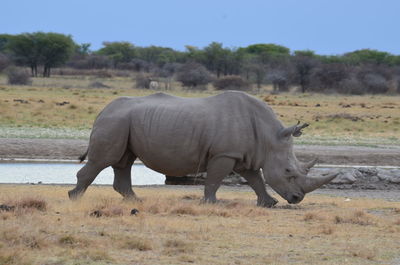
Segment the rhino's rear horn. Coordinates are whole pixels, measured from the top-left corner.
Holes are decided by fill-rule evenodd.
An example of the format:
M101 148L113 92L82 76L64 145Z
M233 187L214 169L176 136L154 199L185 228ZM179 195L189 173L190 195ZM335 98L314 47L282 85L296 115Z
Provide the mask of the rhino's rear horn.
M297 124L290 127L285 128L280 131L280 133L279 133L282 138L287 138L291 136L298 137L302 135L302 131L301 130L309 126L309 124L305 123L299 126L300 122L299 120Z
M308 162L303 164L304 169L307 173L318 161L318 158L316 158L312 159L312 160Z
M294 137L298 137L302 135L302 131L301 130L309 126L309 124L307 123L305 123L299 126L300 121L299 120L297 125L296 125L295 129L292 134Z

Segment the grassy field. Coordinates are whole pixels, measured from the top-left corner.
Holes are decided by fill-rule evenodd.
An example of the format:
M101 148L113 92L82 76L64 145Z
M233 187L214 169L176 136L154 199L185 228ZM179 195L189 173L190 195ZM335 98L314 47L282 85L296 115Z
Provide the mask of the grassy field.
M101 109L112 100L120 96L141 96L151 94L156 91L135 89L132 77L123 77L101 78L93 76L55 76L51 78L34 78L32 86L11 86L6 84L5 76L0 76L0 137L57 138L87 138L94 119ZM400 95L371 95L359 96L286 93L277 95L271 95L267 86L255 95L268 102L286 125L292 125L298 120L312 124L302 137L298 139L298 143L309 144L332 144L375 145L379 144L400 145ZM186 97L206 97L220 92L214 91L190 91L182 89L178 84L172 84L175 88L167 92L176 95ZM100 82L109 87L100 89L90 88L92 82Z
M200 204L201 191L191 190L143 187L136 189L143 202L125 202L108 186L91 186L81 201L72 202L66 197L68 186L18 185L2 185L0 187L0 204L17 206L12 212L0 211L0 264L58 264L237 264L397 264L400 260L399 244L400 240L400 203L373 199L350 199L310 194L300 205L290 207L282 201L276 209L265 209L254 206L254 192L225 190L218 192L222 202L215 205ZM133 207L140 211L137 215L129 215ZM90 214L97 210L97 217Z

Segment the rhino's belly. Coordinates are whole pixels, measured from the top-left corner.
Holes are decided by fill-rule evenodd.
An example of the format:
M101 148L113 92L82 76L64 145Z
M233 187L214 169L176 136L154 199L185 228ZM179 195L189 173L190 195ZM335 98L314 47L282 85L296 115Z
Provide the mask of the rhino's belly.
M177 158L167 158L154 156L150 157L144 156L139 156L139 158L144 164L147 167L162 174L172 176L184 176L188 174L195 173L200 170L205 171L204 167L199 165L199 163L195 163L189 159Z
M205 159L199 159L201 156L197 150L189 150L187 149L181 150L174 148L170 148L152 147L154 148L139 149L141 150L136 149L134 153L144 164L146 166L151 169L163 174L173 176L184 176L188 174L195 173L201 169L201 170L205 171Z
M204 168L207 161L205 161L206 153L202 149L199 141L186 141L191 137L177 137L155 136L148 133L146 138L131 135L130 142L130 150L149 168L166 175L177 176L183 176L192 173L196 173L199 169L199 167ZM172 135L166 130L165 135Z

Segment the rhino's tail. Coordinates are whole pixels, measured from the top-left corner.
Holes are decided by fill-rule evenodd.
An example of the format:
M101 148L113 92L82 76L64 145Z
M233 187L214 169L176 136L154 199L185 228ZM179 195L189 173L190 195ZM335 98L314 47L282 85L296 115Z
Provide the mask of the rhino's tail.
M78 157L80 158L78 158L80 161L81 164L85 159L88 153L88 149L85 153Z

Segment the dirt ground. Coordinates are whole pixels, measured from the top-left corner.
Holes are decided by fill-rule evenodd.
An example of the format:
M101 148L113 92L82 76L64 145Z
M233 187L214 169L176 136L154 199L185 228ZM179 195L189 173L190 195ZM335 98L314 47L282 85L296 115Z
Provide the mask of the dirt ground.
M300 161L306 161L314 157L318 157L320 164L343 165L359 165L382 166L400 166L400 146L362 147L364 146L329 146L307 145L295 145L295 152ZM62 139L32 139L10 138L0 138L0 159L5 158L10 159L14 158L37 159L60 159L77 160L78 157L85 152L88 144L88 140Z
M321 195L333 197L342 197L348 200L347 201L358 198L381 199L388 201L396 202L400 202L400 192L397 190L366 190L348 189L344 190L338 189L325 188L323 189L318 189L309 194L316 195ZM166 189L182 190L194 192L200 192L203 190L203 186L197 185L188 186L188 185L156 185L147 187L151 188L156 188L161 190ZM237 185L235 186L222 186L218 191L225 192L239 192L237 193L246 192L252 192L252 190L249 186L245 185ZM292 208L301 207L301 203L298 205L289 205L282 199L283 203L276 206L279 207L285 207ZM267 187L268 193L277 198L281 199L281 197L269 187ZM139 188L143 188L146 186L142 186Z
M91 186L80 201L70 201L66 195L71 185L29 185L1 184L0 189L0 204L6 205L0 213L0 264L18 265L27 264L84 264L88 265L111 264L213 264L217 265L232 264L307 264L329 265L346 264L358 265L399 264L400 220L400 202L389 197L376 197L387 192L362 192L354 195L330 193L310 193L300 204L290 205L278 196L279 203L274 208L266 209L255 206L256 195L247 187L223 187L218 192L219 204L201 204L202 186L176 186L134 187L142 201L125 200L109 186Z
M400 166L400 146L371 147L351 146L328 146L306 145L295 145L295 151L300 161L306 161L317 156L319 160L319 164L332 165L351 165L356 167L364 165L373 166ZM88 143L87 140L59 139L32 139L10 138L0 138L0 160L5 159L56 159L77 160L78 156L85 152ZM400 201L398 185L390 184L364 179L364 181L359 181L352 185L329 185L325 187L326 189L318 189L316 192L328 195L347 197L360 197L379 198L387 200L391 200ZM172 185L174 189L179 187L179 185ZM191 189L187 186L182 186L186 189ZM238 188L235 185L230 188Z

